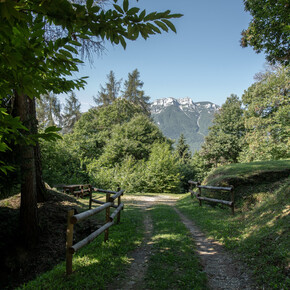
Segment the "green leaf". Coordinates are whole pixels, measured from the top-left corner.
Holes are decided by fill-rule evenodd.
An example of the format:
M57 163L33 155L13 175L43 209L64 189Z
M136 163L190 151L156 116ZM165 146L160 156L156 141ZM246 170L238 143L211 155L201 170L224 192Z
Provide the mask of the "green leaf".
M65 45L64 48L76 54L78 54L78 52L74 47L67 45Z
M151 30L151 31L155 32L159 34L161 34L161 32L159 28L150 23L147 24L147 25Z
M128 11L129 3L129 1L128 0L124 0L123 3L123 9L126 13Z
M90 10L91 6L92 8L93 2L95 0L87 0L86 3L87 8Z
M144 18L146 14L146 10L143 10L140 14L139 17L139 19L141 22Z
M127 11L127 15L133 15L139 12L140 10L140 8L135 7L131 8L131 9Z
M181 14L172 14L171 13L170 18L179 18L185 15Z
M124 13L122 9L119 5L113 4L114 8L120 13L123 14Z
M144 18L144 21L148 21L156 19L156 12L153 12L149 14Z
M90 10L90 12L95 13L99 12L101 8L98 6L93 6Z
M168 32L168 27L162 22L157 20L153 22L156 24L165 31Z
M168 20L164 19L162 20L165 24L166 22L166 24L173 32L177 33L175 26L172 24L173 23Z
M60 49L59 52L67 57L72 58L72 56L70 52L66 50L62 49Z
M127 45L125 39L121 36L120 35L120 39L121 45L122 45L125 50Z
M77 46L83 46L77 41L72 40L68 42L71 44Z
M57 132L61 131L61 128L59 128L55 126L49 126L51 127L47 127L44 132L47 133Z

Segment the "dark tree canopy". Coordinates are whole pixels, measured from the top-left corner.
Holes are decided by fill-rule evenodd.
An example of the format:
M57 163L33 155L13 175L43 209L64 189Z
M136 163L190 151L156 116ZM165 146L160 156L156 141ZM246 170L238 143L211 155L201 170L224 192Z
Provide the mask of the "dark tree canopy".
M258 53L264 51L269 62L274 64L278 62L285 65L289 65L290 53L289 43L290 25L290 5L289 0L244 0L245 8L253 17L247 29L242 31L241 45L244 47L251 46Z

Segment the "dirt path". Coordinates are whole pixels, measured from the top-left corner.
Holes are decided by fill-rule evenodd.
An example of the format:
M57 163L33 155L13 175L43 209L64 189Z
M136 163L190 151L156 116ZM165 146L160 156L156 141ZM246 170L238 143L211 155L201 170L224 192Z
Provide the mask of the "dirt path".
M208 278L208 285L210 289L218 290L221 289L255 289L251 279L244 269L243 265L237 261L216 241L207 238L194 223L183 215L179 210L174 207L178 196L156 195L152 196L125 196L125 203L140 207L145 211L145 217L144 221L145 231L145 237L140 247L131 254L130 258L132 262L126 274L126 279L117 280L111 285L107 289L113 290L118 289L145 289L144 280L148 265L148 261L150 257L152 248L151 240L153 228L152 221L147 209L157 204L166 204L172 206L190 232L196 244L196 252L200 259Z
M226 251L220 243L212 239L208 239L193 222L184 216L179 210L174 207L174 209L180 217L183 222L190 232L195 241L196 245L196 251L200 259L208 278L209 288L212 289L231 289L235 290L240 289L255 289L252 282L250 277L245 270L244 266L238 261L231 257L230 253Z

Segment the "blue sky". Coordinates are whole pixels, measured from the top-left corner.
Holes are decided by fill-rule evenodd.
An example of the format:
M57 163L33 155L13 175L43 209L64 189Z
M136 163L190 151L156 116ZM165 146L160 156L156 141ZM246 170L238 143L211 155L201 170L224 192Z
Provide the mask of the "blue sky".
M112 69L118 79L126 79L128 74L137 68L140 73L140 78L144 83L143 89L152 100L169 97L178 98L189 97L196 101L209 101L221 105L232 92L240 97L247 88L254 82L253 76L264 68L265 58L264 54L257 54L250 48L241 48L239 43L241 31L247 27L251 18L249 14L245 12L242 0L144 0L131 0L130 4L144 9L148 12L170 10L175 13L185 14L182 18L173 20L177 30L177 34L171 32L153 36L146 40L128 41L126 50L118 46L113 46L109 43L105 43L106 50L100 55L94 55L94 64L90 65L87 61L80 69L80 73L75 76L89 76L85 90L76 91L77 96L82 104L82 111L86 111L94 104L92 96L96 95L100 88L106 81L106 76ZM61 97L62 102L65 97Z

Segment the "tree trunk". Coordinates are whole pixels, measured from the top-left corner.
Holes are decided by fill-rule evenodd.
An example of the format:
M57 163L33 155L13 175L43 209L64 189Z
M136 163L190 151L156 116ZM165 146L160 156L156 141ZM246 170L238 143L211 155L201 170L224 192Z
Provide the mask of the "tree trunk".
M21 165L21 195L20 218L20 223L24 241L27 246L33 247L38 242L38 226L37 203L36 178L35 153L34 146L24 144L19 146L19 154ZM36 122L34 104L34 100L25 95L18 95L16 92L15 97L15 106L16 112L22 122L28 129L28 131L23 131L27 136L32 133Z
M37 202L43 202L47 200L45 184L44 183L42 177L41 156L39 143L37 142L35 147L34 145L34 150L35 170L36 186ZM32 101L31 108L31 112L30 117L32 121L31 122L31 130L30 130L32 134L37 134L38 132L37 126L38 122L37 123L36 115L35 98L34 98L30 101Z

